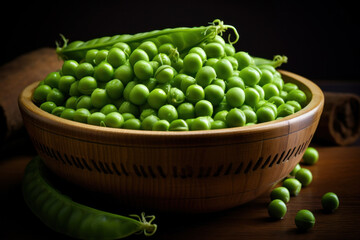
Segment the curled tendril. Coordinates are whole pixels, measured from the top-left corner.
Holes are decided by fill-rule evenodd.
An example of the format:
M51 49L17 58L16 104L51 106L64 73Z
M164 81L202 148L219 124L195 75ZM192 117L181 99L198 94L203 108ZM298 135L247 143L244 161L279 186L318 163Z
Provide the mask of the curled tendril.
M279 67L280 66L284 63L287 63L288 61L288 60L287 56L275 55L277 56L274 56L273 60L275 63L274 62L275 67Z
M155 216L153 215L149 216L145 216L145 214L143 211L141 214L141 218L140 216L135 214L131 214L130 216L138 219L142 224L142 228L144 228L138 233L142 233L143 232L145 236L151 236L155 233L157 229L157 225L151 223L155 220ZM149 221L147 220L148 218L149 220Z
M55 40L56 47L56 51L57 53L59 58L63 58L65 56L62 56L61 51L63 49L67 47L69 40L68 38L67 40L63 34L59 34L62 39L63 43L62 47L60 47L60 42L56 41Z
M228 29L234 30L233 31L235 35L235 40L233 41L231 41L231 34L228 35L228 42L231 44L235 44L239 39L239 35L235 27L231 25L225 25L224 22L219 19L215 19L213 22L209 23L211 25L207 28L206 32L209 28L214 28L215 26L215 34L218 35L222 36L224 32Z

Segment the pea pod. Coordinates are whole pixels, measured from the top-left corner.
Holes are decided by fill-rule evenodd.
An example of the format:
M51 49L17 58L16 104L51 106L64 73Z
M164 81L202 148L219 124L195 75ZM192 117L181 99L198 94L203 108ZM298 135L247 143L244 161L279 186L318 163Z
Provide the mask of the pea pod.
M51 185L45 176L45 166L40 158L36 157L30 161L26 168L23 183L23 195L26 203L33 212L44 224L56 231L67 235L71 237L82 239L116 239L125 237L135 233L142 232L147 236L153 235L157 229L157 225L152 223L156 216L151 216L145 217L144 212L140 217L136 215L129 215L132 217L136 217L137 219L110 213L95 209L75 202L55 189Z
M214 38L217 34L221 34L230 27L234 31L236 38L232 43L236 43L239 37L239 36L234 26L228 25L224 25L222 20L216 19L208 26L196 27L188 28L190 27L169 28L161 30L156 30L148 32L133 34L135 35L126 34L97 38L87 41L75 41L68 44L68 40L63 36L62 36L64 43L63 47L60 47L58 42L56 52L62 59L73 59L79 61L84 58L87 50L94 49L108 49L115 44L119 42L124 42L128 44L133 48L140 44L141 42L151 40L159 47L162 43L171 43L176 46L179 52L185 51L185 50L197 45L210 38Z
M288 59L286 56L285 56L278 55L274 56L273 60L261 58L259 57L253 57L255 65L257 66L266 65L270 65L276 68L281 66L283 63L287 63Z

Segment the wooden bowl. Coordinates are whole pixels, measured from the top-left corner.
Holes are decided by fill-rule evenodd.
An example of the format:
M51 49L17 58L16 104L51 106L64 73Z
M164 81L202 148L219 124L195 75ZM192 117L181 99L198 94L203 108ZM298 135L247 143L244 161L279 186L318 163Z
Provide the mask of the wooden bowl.
M309 100L308 105L300 111L290 116L275 121L248 126L216 130L177 132L165 132L118 129L94 126L63 119L50 114L37 107L31 100L32 94L38 83L34 83L24 89L19 98L19 104L25 126L38 153L48 167L61 177L82 187L114 196L124 205L163 211L192 212L211 212L230 208L248 202L269 190L289 173L301 159L304 151L308 146L316 129L323 108L324 98L322 91L313 83L305 78L290 72L281 71L284 81L296 83L306 94Z

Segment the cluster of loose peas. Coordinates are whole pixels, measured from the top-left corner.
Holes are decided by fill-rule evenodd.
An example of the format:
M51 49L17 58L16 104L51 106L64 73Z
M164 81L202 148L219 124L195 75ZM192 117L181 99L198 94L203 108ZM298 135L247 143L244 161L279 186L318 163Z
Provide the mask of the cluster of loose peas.
M303 187L307 186L311 183L313 178L310 170L306 168L301 167L300 164L297 164L290 174L290 177L285 179L282 186L277 187L273 189L270 195L271 201L268 206L268 210L269 216L275 219L280 219L284 217L287 211L287 207L286 205L290 200L290 196L294 197L298 195ZM305 231L314 227L315 223L315 218L312 212L306 209L303 209L298 211L295 217L295 223L298 229ZM331 192L327 192L322 196L321 200L321 204L324 210L324 211L331 212L335 211L339 206L339 201L338 197L335 193ZM302 163L306 165L314 165L318 161L319 155L317 150L312 147L308 147L305 152L303 156Z
M166 43L158 47L151 41L144 41L132 50L128 44L122 42L114 44L110 49L92 49L87 51L85 59L79 62L72 60L66 60L59 71L50 73L36 88L33 95L33 100L41 109L63 118L94 125L118 128L168 131L203 130L236 127L270 121L290 115L298 111L308 103L305 93L292 83L284 83L280 73L271 65L255 65L254 60L249 54L243 51L236 52L234 47L230 44L226 43L222 37L218 36L212 40L192 48L186 53L180 55L172 43Z

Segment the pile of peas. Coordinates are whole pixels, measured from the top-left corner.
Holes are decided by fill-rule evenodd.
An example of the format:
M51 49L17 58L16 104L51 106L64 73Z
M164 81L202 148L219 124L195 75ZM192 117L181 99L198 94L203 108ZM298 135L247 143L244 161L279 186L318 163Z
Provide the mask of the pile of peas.
M270 194L271 201L268 207L268 213L271 218L278 219L282 219L285 215L287 211L287 207L286 205L290 200L290 196L294 197L297 196L302 188L308 186L312 181L312 174L310 170L302 167L298 163L290 174L289 178L285 179L282 186L274 188ZM308 230L314 227L315 223L315 217L311 211L306 209L302 209L297 212L295 219L295 224L298 229L302 231ZM339 201L338 197L334 192L328 192L323 195L321 199L321 203L322 207L325 212L334 212L339 206ZM312 147L308 147L305 152L302 159L302 163L308 165L314 165L318 161L319 155L317 150Z
M36 88L33 95L33 101L42 109L57 116L67 119L89 124L116 128L169 131L208 130L243 126L270 121L290 115L302 109L308 102L305 93L292 83L284 83L280 73L271 65L255 65L254 60L247 52L237 51L218 34L215 38L192 48L184 54L179 54L173 44L167 43L157 46L151 41L144 41L133 50L128 44L121 42L115 44L109 49L92 49L87 51L85 59L78 62L74 60L66 60L59 71L50 73Z

